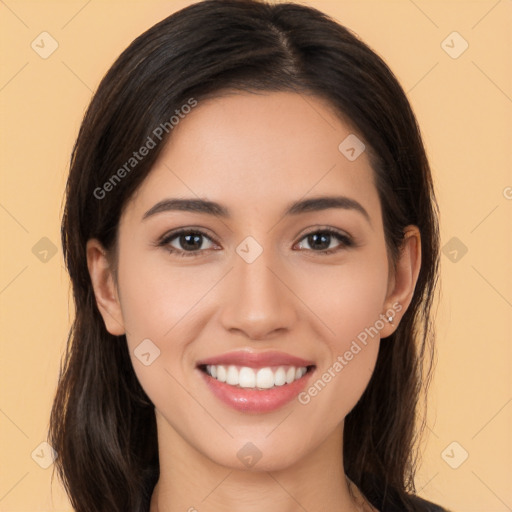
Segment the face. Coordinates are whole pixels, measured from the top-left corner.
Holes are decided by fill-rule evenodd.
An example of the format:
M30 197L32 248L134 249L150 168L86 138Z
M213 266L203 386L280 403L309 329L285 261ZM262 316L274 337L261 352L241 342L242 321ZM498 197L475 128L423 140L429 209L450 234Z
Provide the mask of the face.
M97 299L109 332L126 335L133 366L142 387L155 405L160 438L172 438L214 462L229 467L244 467L244 454L259 456L258 469L271 470L287 467L341 434L343 421L365 390L375 366L380 340L394 329L385 318L391 314L395 326L408 292L390 272L379 199L367 153L363 151L357 158L338 147L352 132L320 98L283 93L238 93L200 102L177 126L153 169L126 207L119 223L117 288L109 295L96 288ZM199 363L214 358L214 372L221 381L224 367L229 379L242 378L243 387L221 382L207 375ZM175 199L218 203L212 214L205 205L191 210L164 202ZM87 245L92 276L100 276L93 258L94 243ZM263 388L281 379L281 384L265 390L252 388L254 378ZM320 198L336 198L339 202L313 201ZM259 358L278 351L275 359ZM231 361L225 354L237 352Z

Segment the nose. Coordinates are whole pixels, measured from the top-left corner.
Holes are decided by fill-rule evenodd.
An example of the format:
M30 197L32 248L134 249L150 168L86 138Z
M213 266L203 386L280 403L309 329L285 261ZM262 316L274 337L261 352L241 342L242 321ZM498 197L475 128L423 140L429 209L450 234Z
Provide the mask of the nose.
M266 256L269 251L264 250L262 254L252 263L248 263L237 255L235 259L235 267L229 275L226 283L224 304L221 316L223 328L233 333L241 333L250 340L265 340L291 329L297 318L295 306L297 299L287 283L282 266L277 265Z

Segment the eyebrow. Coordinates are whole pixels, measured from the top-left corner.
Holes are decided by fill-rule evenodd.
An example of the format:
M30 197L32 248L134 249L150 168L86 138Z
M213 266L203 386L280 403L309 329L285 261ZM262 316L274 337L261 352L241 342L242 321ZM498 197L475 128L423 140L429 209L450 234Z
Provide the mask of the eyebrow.
M158 202L145 213L142 218L143 221L159 213L171 211L182 211L212 215L228 219L232 217L228 208L216 202L202 199L190 198L168 198ZM284 212L284 216L293 216L309 212L316 212L334 208L348 210L352 210L361 213L371 226L370 216L364 207L357 201L345 196L320 196L294 202L289 205Z

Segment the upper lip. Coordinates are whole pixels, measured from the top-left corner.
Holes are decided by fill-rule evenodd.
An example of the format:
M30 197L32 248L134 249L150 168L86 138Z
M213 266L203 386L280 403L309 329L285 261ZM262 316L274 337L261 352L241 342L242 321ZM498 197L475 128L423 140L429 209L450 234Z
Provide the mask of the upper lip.
M276 351L257 352L239 351L234 351L228 353L222 354L198 361L196 366L209 365L235 365L256 368L260 368L274 366L284 366L305 367L314 365L314 362L282 352Z

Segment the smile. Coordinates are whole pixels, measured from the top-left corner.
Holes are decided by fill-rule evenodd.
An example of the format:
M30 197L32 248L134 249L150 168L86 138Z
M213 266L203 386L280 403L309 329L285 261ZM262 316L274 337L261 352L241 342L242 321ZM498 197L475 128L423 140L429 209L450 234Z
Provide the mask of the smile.
M304 389L314 373L316 366L312 361L282 352L273 351L257 352L246 350L240 350L233 352L222 354L205 359L196 362L196 369L210 392L222 403L239 412L261 414L279 409L297 397Z

